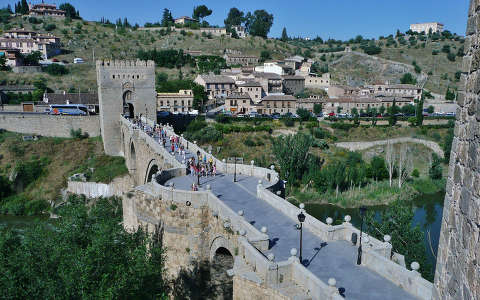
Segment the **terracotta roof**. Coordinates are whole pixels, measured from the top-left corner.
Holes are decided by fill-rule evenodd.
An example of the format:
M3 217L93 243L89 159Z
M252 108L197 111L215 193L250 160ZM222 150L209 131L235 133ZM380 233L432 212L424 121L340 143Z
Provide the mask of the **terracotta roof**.
M380 101L379 100L375 98L363 97L352 97L348 98L347 97L343 98L329 98L325 99L325 102L334 103L377 103Z
M386 89L418 89L422 89L419 87L414 85L406 84L395 84L393 85L388 85L387 84Z
M262 101L295 101L297 100L294 96L290 95L269 95L262 98Z
M70 104L85 104L83 105L92 104L98 104L99 102L98 98L98 94L94 93L79 93L81 94L75 93L47 93L45 98L48 98L48 104L66 104L68 99Z

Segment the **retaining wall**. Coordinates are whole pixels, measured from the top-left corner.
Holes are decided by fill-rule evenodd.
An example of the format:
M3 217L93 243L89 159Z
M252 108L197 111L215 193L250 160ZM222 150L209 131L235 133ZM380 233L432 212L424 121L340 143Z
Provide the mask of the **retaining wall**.
M90 198L106 197L117 196L121 196L125 192L126 192L135 186L133 184L133 179L129 175L114 179L110 184L91 182L68 181L67 192L75 194L82 194Z
M71 128L75 130L80 129L84 132L88 133L90 137L95 137L100 135L100 129L99 116L58 116L42 114L28 113L0 113L0 128L8 131L20 133L46 136L51 137L71 137L70 132Z

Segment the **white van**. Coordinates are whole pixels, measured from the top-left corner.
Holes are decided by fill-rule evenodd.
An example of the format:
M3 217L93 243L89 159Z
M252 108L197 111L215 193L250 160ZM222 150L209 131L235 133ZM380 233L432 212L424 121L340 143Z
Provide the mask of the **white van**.
M73 63L76 64L84 63L84 60L81 58L74 58Z

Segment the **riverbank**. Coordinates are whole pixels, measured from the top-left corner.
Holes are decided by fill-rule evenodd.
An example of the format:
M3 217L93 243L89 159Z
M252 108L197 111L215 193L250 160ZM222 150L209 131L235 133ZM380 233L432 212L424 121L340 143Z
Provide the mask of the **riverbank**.
M287 200L294 204L302 203L309 204L330 204L342 208L357 208L361 206L374 206L387 205L397 200L407 201L411 201L422 195L430 194L434 194L445 190L446 181L444 179L438 180L434 180L427 178L418 178L406 183L400 189L395 181L391 187L388 181L372 182L363 187L351 189L347 191L341 192L337 195L335 191L328 191L324 193L320 193L312 188L303 189L296 188L287 195Z

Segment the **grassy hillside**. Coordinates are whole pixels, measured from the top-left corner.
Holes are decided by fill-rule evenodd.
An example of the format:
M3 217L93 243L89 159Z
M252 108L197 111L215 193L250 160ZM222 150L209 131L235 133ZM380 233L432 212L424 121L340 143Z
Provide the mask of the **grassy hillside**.
M294 40L285 43L278 40L250 37L246 39L234 39L227 37L214 37L210 38L197 34L175 32L162 35L161 31L148 31L128 29L116 29L99 23L79 20L66 21L49 18L44 19L42 24L30 24L28 17L16 17L11 19L9 24L0 25L0 32L13 28L21 28L45 32L45 24L54 24L55 29L48 31L61 38L65 52L55 58L68 61L69 74L62 76L51 76L45 73L37 74L15 74L11 72L0 72L1 83L20 84L30 84L39 76L47 78L47 85L54 90L80 89L82 91L96 91L96 77L94 59L104 58L135 59L139 49L170 49L201 50L204 54L221 55L225 49L236 49L244 53L260 56L261 51L268 50L274 59L281 59L294 53L312 57L322 65L328 65L334 81L343 84L352 84L356 85L387 80L395 84L405 72L416 74L413 64L414 60L421 70L417 69L420 83L425 83L425 88L435 93L444 95L447 87L456 88L459 81L455 74L460 70L461 57L455 57L455 61L448 60L446 54L440 50L448 44L452 53L456 53L463 44L463 39L457 36L453 39L439 39L435 41L431 39L400 42L401 38L394 38L395 44L391 44L386 37L370 42L381 48L381 52L372 56L356 54L363 53L362 43L333 41L322 43L312 41ZM178 69L157 68L157 72L167 73L171 79L179 75ZM182 68L182 74L187 77L194 77L196 70L187 66ZM75 57L82 57L86 63L82 65L75 65L71 63ZM355 53L341 52L348 45ZM335 50L339 51L334 53L324 53ZM435 50L438 54L432 55Z
M81 139L51 138L42 137L37 141L23 141L22 135L9 132L0 133L0 183L4 183L8 179L8 187L3 186L4 190L11 189L10 193L0 194L0 213L8 213L20 215L25 214L35 214L48 209L48 203L56 202L60 195L60 190L66 186L68 176L78 172L87 172L89 168L94 168L93 173L88 174L91 180L109 182L112 178L127 173L123 158L115 158L104 155L102 141L98 138Z

